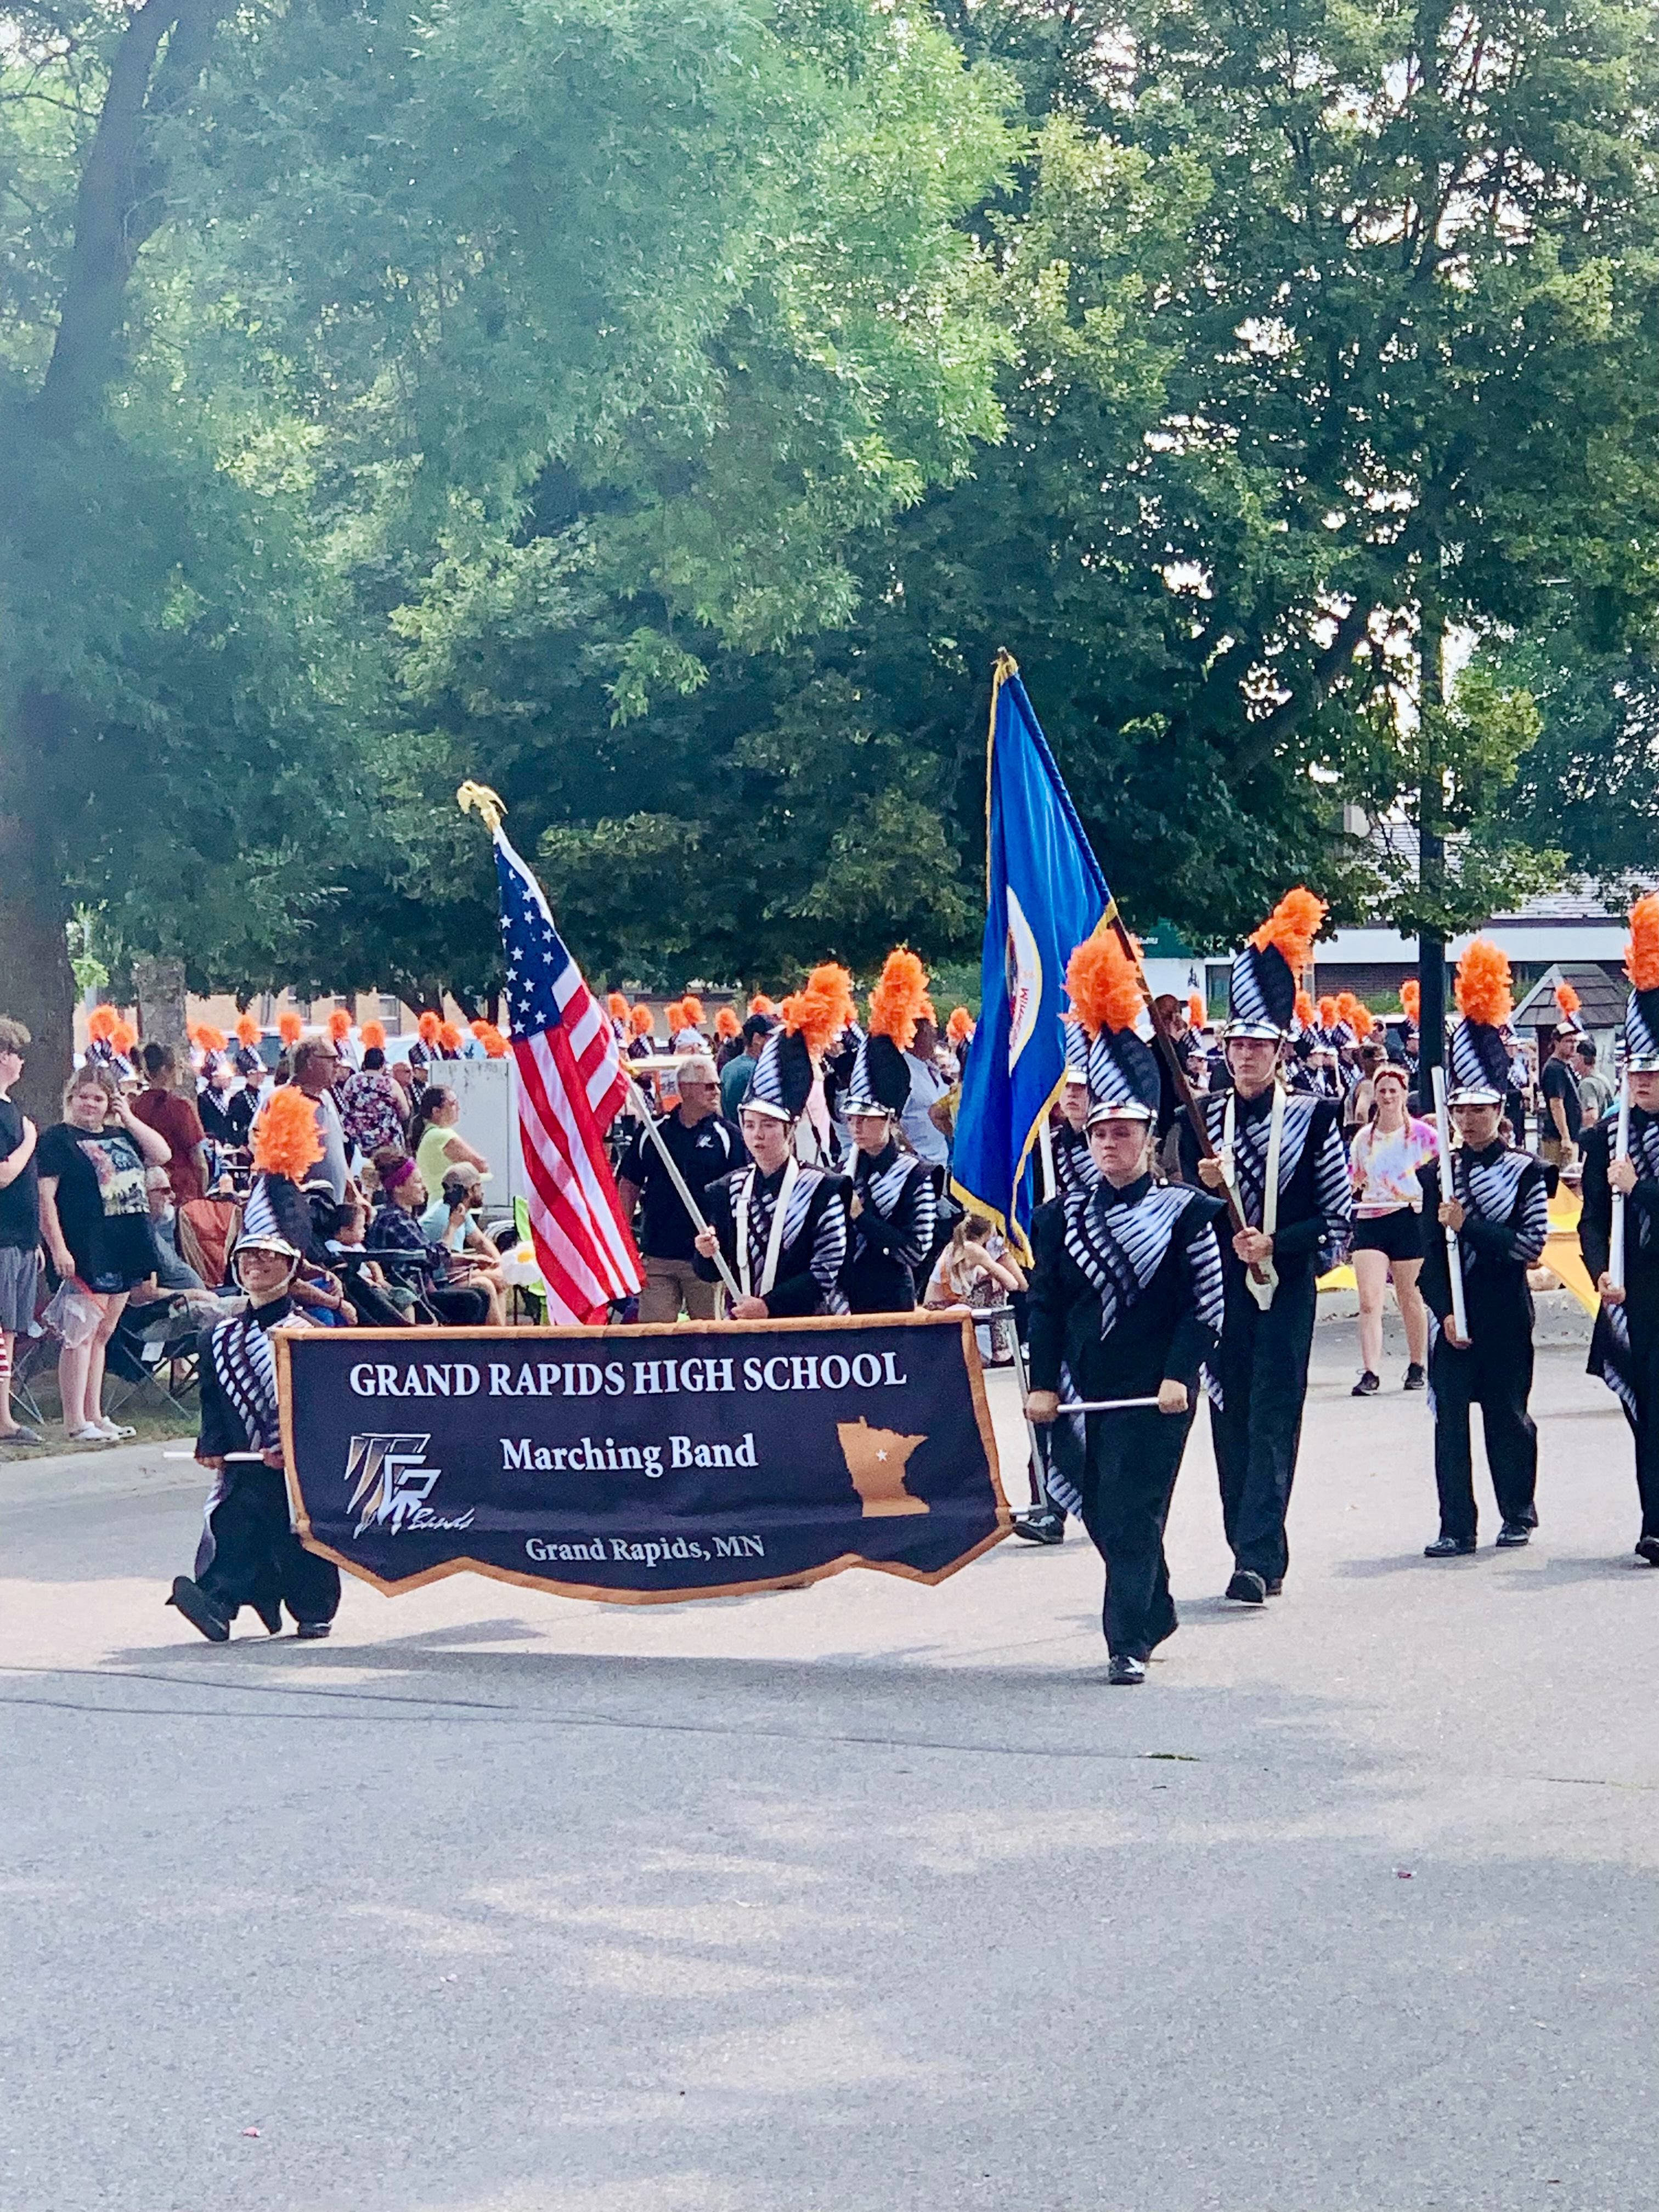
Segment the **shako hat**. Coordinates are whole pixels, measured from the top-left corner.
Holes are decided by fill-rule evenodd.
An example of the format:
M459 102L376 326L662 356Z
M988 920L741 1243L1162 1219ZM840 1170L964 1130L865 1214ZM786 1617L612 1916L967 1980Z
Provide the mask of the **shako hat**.
M1294 1021L1298 980L1327 911L1326 903L1300 885L1288 891L1235 957L1230 980L1230 1012L1223 1039L1255 1038L1279 1042L1288 1034Z
M869 1027L859 1038L842 1109L847 1114L901 1113L908 1099L912 1079L904 1056L911 1046L926 1004L927 977L920 957L904 947L890 952L869 1000Z
M1629 913L1631 932L1625 954L1626 973L1632 984L1624 1024L1626 1071L1635 1073L1659 1072L1659 893L1650 893L1637 900Z
M743 1110L760 1111L781 1121L792 1121L804 1110L817 1072L817 1061L854 1016L848 970L830 963L813 969L802 990L783 1001L783 1027L771 1030L757 1059L750 1087L742 1103Z
M1086 1076L1090 1096L1088 1126L1113 1118L1152 1122L1158 1109L1160 1086L1157 1059L1133 1027L1146 1004L1135 961L1125 951L1115 931L1108 927L1074 948L1066 972L1071 1002L1087 1039Z
M1510 1052L1500 1031L1513 1009L1508 959L1492 941L1476 938L1467 948L1456 968L1455 996L1461 1017L1452 1028L1449 1048L1449 1103L1453 1105L1502 1105L1508 1088Z

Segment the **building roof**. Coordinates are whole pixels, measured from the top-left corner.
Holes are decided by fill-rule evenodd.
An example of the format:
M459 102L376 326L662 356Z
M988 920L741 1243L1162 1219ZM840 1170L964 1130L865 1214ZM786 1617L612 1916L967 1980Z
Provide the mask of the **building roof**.
M1553 921L1624 922L1632 898L1659 888L1659 878L1637 877L1606 881L1574 874L1555 890L1537 895L1508 911L1491 915L1488 925ZM1374 818L1366 834L1376 849L1394 862L1406 862L1413 878L1420 872L1419 836L1415 824L1395 818ZM1461 838L1455 834L1446 838L1448 866L1455 876Z
M1595 1031L1615 1029L1624 1019L1629 988L1599 963L1578 962L1553 963L1516 1006L1512 1019L1516 1027L1553 1027L1559 1017L1554 994L1557 984L1565 981L1579 994L1579 1018L1585 1027Z

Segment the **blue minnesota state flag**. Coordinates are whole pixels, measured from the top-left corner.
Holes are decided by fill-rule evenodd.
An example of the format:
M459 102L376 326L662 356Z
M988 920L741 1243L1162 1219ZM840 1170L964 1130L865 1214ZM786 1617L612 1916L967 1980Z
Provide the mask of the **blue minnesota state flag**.
M1110 892L1079 823L1012 658L1001 653L994 675L988 769L988 911L983 943L981 1011L964 1076L953 1145L952 1191L972 1212L991 1218L1024 1258L1030 1256L1027 1234L1032 1204L1031 1155L1047 1114L1064 1080L1065 971L1072 950L1114 911Z

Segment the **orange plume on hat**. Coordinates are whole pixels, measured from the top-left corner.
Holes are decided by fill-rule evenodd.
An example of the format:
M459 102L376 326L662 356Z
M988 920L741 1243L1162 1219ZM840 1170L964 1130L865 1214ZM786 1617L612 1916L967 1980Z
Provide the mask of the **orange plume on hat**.
M1625 950L1625 969L1627 978L1636 990L1647 991L1659 987L1659 893L1650 893L1637 900L1631 908L1629 916L1631 935Z
M1456 1004L1466 1020L1496 1027L1508 1019L1512 1010L1510 969L1506 956L1490 940L1477 938L1470 944L1457 965L1455 988Z
M1328 913L1327 903L1304 887L1297 886L1287 892L1248 941L1258 950L1265 950L1270 945L1279 949L1295 975L1299 975L1307 962L1314 939Z
M258 1172L283 1176L298 1182L307 1170L323 1157L324 1148L313 1103L296 1086L290 1085L276 1089L252 1127L250 1140L253 1165Z
M1359 1001L1351 991L1338 994L1335 1002L1335 1009L1338 1020L1346 1024L1358 1033L1357 1017L1359 1011Z
M1401 982L1399 993L1402 1012L1407 1021L1413 1025L1418 1024L1420 1010L1420 986L1416 978L1407 978Z
M607 994L606 1003L609 1012L617 1020L626 1022L629 1010L629 1002L624 994L618 991L612 991Z
M1339 1002L1335 997L1328 994L1321 996L1317 1003L1317 1008L1320 1025L1328 1030L1334 1028L1339 1019Z
M113 1052L124 1057L131 1053L137 1042L137 1031L128 1023L118 1018L110 1034L108 1041Z
M682 1002L685 1026L702 1028L705 1019L705 1012L701 998L688 993Z
M210 1024L202 1024L191 1028L190 1034L191 1039L205 1054L224 1052L228 1042L224 1033Z
M629 1026L632 1034L636 1036L646 1035L653 1029L653 1018L648 1006L641 1002L634 1006L629 1017Z
M740 1033L740 1024L733 1008L728 1005L718 1008L714 1019L715 1032L719 1037L728 1040L735 1037Z
M673 1037L685 1024L684 1000L678 1000L669 1003L665 1010L665 1019L671 1042Z
M762 1014L773 1016L777 1010L774 1002L768 995L757 993L751 996L747 1006L750 1015Z
M346 1039L352 1027L352 1016L347 1009L337 1007L331 1010L327 1018L326 1030L329 1036L337 1046Z
M462 1035L456 1024L445 1020L440 1025L437 1035L439 1043L444 1050L453 1052L458 1050L463 1042Z
M507 1042L497 1026L486 1021L481 1021L473 1024L473 1033L483 1045L487 1057L495 1059L507 1057Z
M90 1011L88 1023L89 1036L95 1041L109 1041L112 1037L118 1018L117 1010L109 1004L99 1004Z
M297 1042L301 1036L303 1024L297 1012L286 1011L278 1015L278 1034L284 1043L290 1045Z
M1555 987L1553 996L1563 1016L1571 1016L1577 1011L1581 1003L1579 994L1570 982L1564 980Z
M811 1055L816 1060L855 1017L851 992L851 977L848 970L836 963L825 963L814 969L800 991L785 999L781 1009L787 1033L801 1035Z
M1205 1000L1201 994L1194 991L1188 994L1187 1004L1187 1015L1189 1027L1196 1030L1203 1027L1207 1017L1207 1011Z
M1089 937L1073 950L1066 972L1066 985L1073 1008L1091 1039L1105 1030L1118 1033L1131 1029L1146 1003L1135 960L1125 951L1115 930L1108 929Z
M1351 1018L1358 1039L1362 1042L1370 1036L1376 1026L1375 1019L1369 1008L1364 1002L1356 1000Z
M234 1025L235 1034L240 1042L246 1048L253 1048L259 1042L262 1033L260 1024L252 1015L245 1013L239 1017Z
M965 1006L957 1006L952 1009L947 1021L946 1034L952 1042L959 1043L968 1036L972 1027L971 1018Z
M1311 1026L1315 1018L1315 1010L1311 996L1304 989L1298 989L1296 994L1294 1004L1295 1018L1304 1027Z
M385 1050L386 1035L383 1024L372 1020L362 1024L360 1035L364 1048Z
M913 1044L919 1019L927 1000L927 974L920 957L905 947L890 952L869 1000L869 1034L887 1036L903 1053Z
M422 1041L428 1046L437 1042L441 1026L440 1016L429 1009L420 1012L417 1021L417 1033Z

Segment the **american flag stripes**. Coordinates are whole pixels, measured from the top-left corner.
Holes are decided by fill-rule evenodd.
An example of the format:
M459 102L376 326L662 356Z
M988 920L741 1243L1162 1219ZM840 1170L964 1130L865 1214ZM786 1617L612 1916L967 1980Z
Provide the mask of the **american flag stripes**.
M627 1095L617 1036L605 1006L594 1000L556 928L536 878L498 827L494 832L512 1048L519 1073L520 1142L530 1187L528 1209L533 1243L547 1291L550 1322L589 1324L604 1322L607 1304L638 1291L643 1275L601 1139Z

